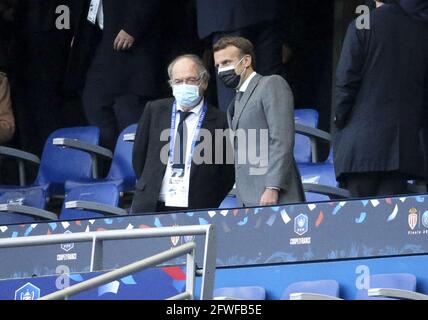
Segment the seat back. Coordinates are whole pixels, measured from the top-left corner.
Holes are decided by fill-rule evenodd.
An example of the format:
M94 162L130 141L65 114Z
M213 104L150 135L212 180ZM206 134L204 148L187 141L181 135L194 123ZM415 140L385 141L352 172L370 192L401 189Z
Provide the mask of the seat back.
M304 293L319 294L326 295L334 297L339 297L339 285L337 281L333 280L318 280L314 281L308 281L296 282L289 285L284 291L281 300L290 300L290 294L297 293Z
M102 184L95 184L83 185L72 188L66 195L60 215L60 220L87 219L102 217L106 217L104 214L97 212L73 209L65 209L65 203L71 201L88 201L118 207L120 195L117 185L110 183L104 183Z
M229 287L219 288L214 291L214 299L218 298L244 300L266 300L266 291L263 287L253 286L246 286L244 287Z
M73 149L64 148L53 145L54 138L64 138L75 139L86 142L90 144L98 145L100 132L99 128L92 126L87 127L81 127L67 128L56 130L50 135L45 143L40 166L39 171L33 186L48 185L48 195L52 196L64 194L64 185L65 181L70 180L76 181L85 180L92 178L92 161L91 157L88 153Z
M370 276L369 288L382 288L395 289L406 290L415 292L416 290L417 279L416 279L415 275L407 273L393 273L389 274L379 274ZM363 289L358 291L356 299L359 300L393 300L395 299L380 297L368 297L368 289Z
M34 187L20 190L16 190L6 191L2 192L0 196L0 204L17 204L36 208L41 209L45 209L46 199L46 194L42 187ZM0 225L17 224L31 223L36 221L37 219L28 215L21 214L10 212L0 212Z
M124 129L120 135L117 141L112 162L107 178L107 180L118 180L123 181L122 186L124 191L131 191L135 189L135 185L136 179L134 170L132 164L133 142L124 141L124 136L127 134L135 133L137 129L137 124L133 124Z
M227 195L226 197L220 205L219 208L222 209L227 209L236 208L238 207L237 202L236 196L234 195Z
M295 140L294 155L297 163L312 163L312 155L310 139L307 137L296 133ZM318 126L318 120L319 116L317 111L313 109L295 109L295 122L304 125L315 128L319 127Z

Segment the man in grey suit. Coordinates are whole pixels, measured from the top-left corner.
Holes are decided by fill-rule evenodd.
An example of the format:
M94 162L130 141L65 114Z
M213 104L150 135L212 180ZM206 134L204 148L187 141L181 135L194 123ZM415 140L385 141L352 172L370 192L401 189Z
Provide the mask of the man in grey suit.
M236 98L228 108L228 117L229 125L234 133L233 142L235 154L236 184L238 201L245 206L264 206L300 202L305 200L300 175L297 168L293 154L295 133L294 128L294 104L293 95L289 86L283 78L276 75L263 77L254 71L254 48L250 41L241 37L223 37L213 46L214 58L219 77L227 87L237 90Z

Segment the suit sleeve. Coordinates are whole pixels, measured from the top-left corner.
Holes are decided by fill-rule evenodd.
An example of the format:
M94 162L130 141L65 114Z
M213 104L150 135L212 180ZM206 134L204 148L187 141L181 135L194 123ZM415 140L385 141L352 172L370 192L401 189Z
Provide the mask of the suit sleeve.
M157 14L160 9L160 0L142 0L136 1L132 0L127 2L127 11L126 20L124 23L123 29L128 33L138 40L140 38L147 32L150 30L150 26L157 18Z
M151 102L148 102L145 108L137 129L133 150L133 154L132 158L133 166L137 179L140 178L144 168L146 158L149 139L151 120Z
M288 190L289 181L294 165L294 132L295 128L294 121L294 100L292 92L287 82L281 76L271 76L265 86L265 91L262 97L262 101L265 114L268 125L268 170L265 176L265 187L276 187L284 190Z
M358 30L355 21L353 21L348 28L337 69L336 78L335 99L336 97L335 119L335 123L338 128L343 128L346 124L350 113L354 105L361 83L363 75L364 58L364 34L369 30Z

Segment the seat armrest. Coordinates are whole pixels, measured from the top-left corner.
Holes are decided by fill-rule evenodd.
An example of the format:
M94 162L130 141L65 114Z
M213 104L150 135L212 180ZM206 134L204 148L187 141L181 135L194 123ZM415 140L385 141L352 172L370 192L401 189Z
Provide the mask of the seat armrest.
M53 139L53 145L54 145L62 147L70 148L86 152L91 154L92 155L101 156L105 158L112 159L113 155L111 151L107 149L100 146L91 144L78 140L66 138L57 138Z
M130 142L134 142L135 140L136 133L135 135L135 133L131 133L129 134L125 134L123 140L124 141Z
M43 219L48 220L58 220L58 216L54 213L44 210L27 206L16 204L0 204L0 212L12 212Z
M327 295L308 293L293 293L291 294L290 295L290 300L344 300L337 297Z
M65 203L65 208L68 209L86 210L98 212L104 214L116 216L119 216L128 215L127 211L123 209L109 205L107 205L99 203L87 201L82 201L78 200L80 201L70 201Z
M316 163L317 161L318 163L318 157L317 140L321 140L321 141L330 143L331 141L331 134L316 128L311 127L297 123L295 123L295 132L296 134L300 134L306 136L310 139L311 144L312 162Z
M40 163L40 159L36 155L20 150L12 148L0 146L0 155L16 159L18 162L19 178L20 182L20 186L24 186L26 185L26 181L25 168L24 162L28 162L39 165Z
M36 164L40 164L40 159L36 155L20 150L12 148L0 146L0 155L1 155L29 162Z
M298 135L299 134L309 137L312 141L312 139L316 139L321 140L325 142L331 142L331 134L322 130L304 125L297 123L295 123L295 131Z
M340 188L323 185L308 183L303 183L303 188L305 192L311 192L328 196L332 199L339 199L350 198L350 193L348 190Z
M350 198L351 194L348 190L340 188L328 186L320 184L310 183L303 183L303 190L306 192L311 192L321 194L328 196L332 199L343 199Z
M368 290L368 296L373 297L383 297L400 299L415 300L428 300L428 295L426 295L419 293L411 291L397 289L383 288L373 288Z

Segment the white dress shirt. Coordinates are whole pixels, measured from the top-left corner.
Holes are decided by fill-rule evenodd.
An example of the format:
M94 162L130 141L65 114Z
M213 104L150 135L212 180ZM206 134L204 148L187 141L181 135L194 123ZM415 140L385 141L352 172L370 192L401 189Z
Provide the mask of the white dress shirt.
M104 0L91 0L90 7L88 14L88 19L91 23L98 24L99 27L102 31L104 27L103 1Z
M104 21L103 4L103 0L100 0L100 3L97 15L97 20L99 28L102 30L104 29Z
M253 71L251 75L247 78L241 86L238 91L243 92L245 92L247 89L251 80L255 77L257 73Z
M187 133L187 140L186 151L185 155L186 155L185 163L187 163L188 157L190 156L192 145L197 128L200 116L202 112L204 103L204 99L203 98L199 104L196 107L189 111L193 113L186 118L183 125L186 125ZM162 183L161 189L159 197L159 201L165 202L165 195L167 191L168 179L171 176L172 172L170 165L168 163ZM177 106L177 114L175 121L174 143L175 145L175 140L179 122L180 118L178 114L178 111L185 111L181 106Z

